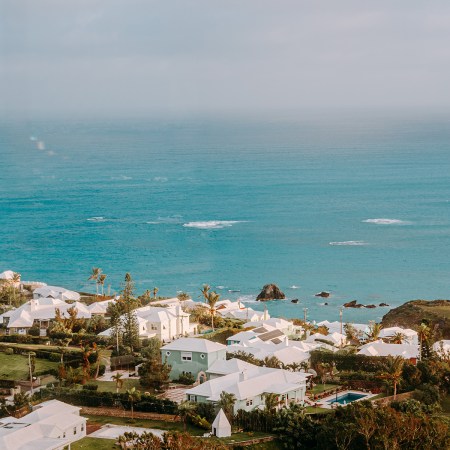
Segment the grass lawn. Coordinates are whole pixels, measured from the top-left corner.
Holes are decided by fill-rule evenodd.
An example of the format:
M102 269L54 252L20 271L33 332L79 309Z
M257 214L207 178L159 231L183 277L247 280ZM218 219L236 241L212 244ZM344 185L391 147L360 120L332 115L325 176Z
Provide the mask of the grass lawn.
M222 443L236 443L255 439L269 436L273 436L272 435L267 433L261 432L240 432L238 433L234 433L230 436L232 437L218 439L216 438L211 438L211 440L216 440Z
M340 386L341 385L335 384L316 384L310 392L312 392L312 394L317 394L330 390L334 389Z
M125 425L138 427L151 428L166 430L183 432L183 422L170 422L145 419L134 419L134 422L130 419L117 417L102 416L82 415L87 418L89 424L98 424L102 426L106 424ZM206 431L188 424L187 425L187 430L191 435L202 436Z
M99 386L98 389L99 392L111 392L116 393L116 383L113 381L101 381L89 380L88 384L95 384ZM131 389L133 387L143 392L149 391L149 389L141 386L138 379L123 379L123 385L119 392L120 393L125 393L127 389Z
M13 354L14 355L8 355L0 352L0 378L16 380L25 380L29 378L28 358L26 356ZM50 369L57 369L58 363L43 359L36 358L35 363L35 371L38 372Z
M35 350L45 350L60 353L60 347L56 346L49 345L31 344L9 343L4 342L0 342L0 347L15 347L20 348L24 350L34 351ZM68 347L66 348L69 352L71 351L76 352L81 351L81 348L77 347Z
M307 415L308 414L328 414L333 412L334 410L328 408L324 408L308 406L305 411Z
M119 447L115 445L115 440L95 438L86 437L76 442L71 444L71 449L74 450L113 450L113 449L117 450Z

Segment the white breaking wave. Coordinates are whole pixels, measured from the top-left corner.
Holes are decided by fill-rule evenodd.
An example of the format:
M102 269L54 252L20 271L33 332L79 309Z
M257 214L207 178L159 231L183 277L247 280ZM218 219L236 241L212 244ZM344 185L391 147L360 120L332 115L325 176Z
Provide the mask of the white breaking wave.
M299 289L299 286L293 285L288 288L292 289Z
M133 178L129 176L123 175L118 176L110 177L111 180L115 180L124 181L132 180Z
M97 217L92 217L87 219L87 221L96 222L103 222L107 220L105 217L99 216Z
M368 243L364 241L343 241L339 242L329 242L329 245L334 246L361 246L368 245Z
M191 228L206 229L220 229L228 227L230 227L235 224L243 222L241 221L199 221L197 222L190 222L183 224L183 227Z
M370 223L383 225L400 224L405 224L409 223L402 220L397 219L381 218L377 218L373 219L368 219L361 221L365 223Z

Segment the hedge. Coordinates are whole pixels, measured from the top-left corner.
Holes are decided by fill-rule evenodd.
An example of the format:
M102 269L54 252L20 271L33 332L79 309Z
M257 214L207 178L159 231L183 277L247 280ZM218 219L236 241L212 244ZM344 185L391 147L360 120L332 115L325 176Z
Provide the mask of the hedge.
M311 357L310 362L313 367L320 363L324 363L335 364L338 371L352 371L375 372L386 370L386 365L387 357L379 357L351 354L340 354L329 352L315 350L310 352Z
M122 407L130 411L131 405L127 393L118 393L92 391L88 389L84 389L80 390L64 388L59 391L59 389L54 389L42 388L40 391L42 399L49 398L57 398L62 401L78 406L99 407ZM134 410L144 412L152 412L164 414L177 414L177 404L167 399L160 399L152 395L143 394L140 401L134 403Z

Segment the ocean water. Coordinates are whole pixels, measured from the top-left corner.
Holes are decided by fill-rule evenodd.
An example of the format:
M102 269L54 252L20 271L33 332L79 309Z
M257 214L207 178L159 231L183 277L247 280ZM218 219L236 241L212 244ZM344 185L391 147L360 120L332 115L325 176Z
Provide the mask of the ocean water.
M87 281L92 266L102 267L112 292L118 290L125 273L132 272L138 293L158 285L160 295L171 296L184 290L196 298L203 283L211 284L224 298L242 298L257 310L264 306L253 301L264 284L275 281L289 298L300 298L298 305L286 300L265 303L273 316L302 317L306 306L310 320L337 319L340 305L354 299L366 304L385 302L393 307L413 298L450 298L450 115L355 114L349 113L249 118L86 120L3 120L0 127L0 270L12 269L21 273L24 280L40 280L74 289L95 290ZM389 308L344 310L344 321L379 320ZM325 300L313 296L324 289L333 295Z

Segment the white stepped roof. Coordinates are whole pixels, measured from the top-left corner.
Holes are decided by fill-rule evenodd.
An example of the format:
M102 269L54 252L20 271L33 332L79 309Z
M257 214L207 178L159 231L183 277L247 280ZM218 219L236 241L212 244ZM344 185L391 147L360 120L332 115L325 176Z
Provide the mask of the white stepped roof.
M232 373L241 372L244 370L248 370L257 367L257 366L242 360L235 358L227 360L218 360L213 363L206 372L208 373L224 375Z
M161 350L166 350L187 351L208 353L226 349L227 347L225 345L211 341L206 339L198 338L180 338L162 347Z
M9 280L13 279L14 275L15 272L14 272L10 270L7 270L1 273L0 274L0 279Z
M401 356L406 359L418 358L419 354L418 346L414 345L406 344L391 344L385 343L381 341L376 341L365 344L361 347L357 354L369 356Z
M36 288L33 292L33 297L49 297L58 298L62 300L74 300L76 301L80 300L80 294L76 292L66 289L62 287L52 286L44 286Z

